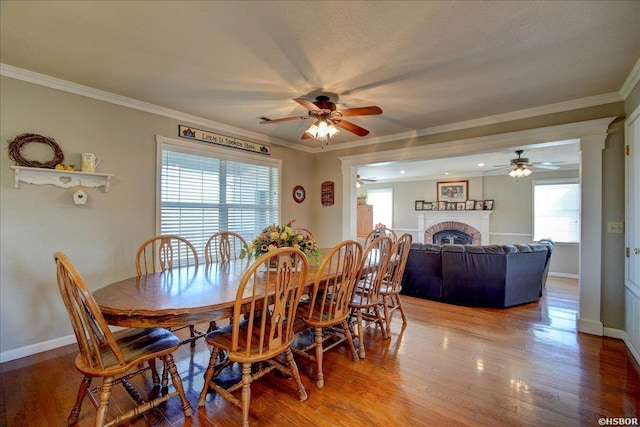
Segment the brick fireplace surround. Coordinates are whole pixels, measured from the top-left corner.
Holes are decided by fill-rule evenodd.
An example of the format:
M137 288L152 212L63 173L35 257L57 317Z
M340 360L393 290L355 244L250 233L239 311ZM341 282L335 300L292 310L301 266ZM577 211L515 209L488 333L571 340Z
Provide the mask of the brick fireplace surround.
M440 231L447 230L458 230L473 236L473 245L489 245L489 224L490 216L493 211L425 211L418 213L418 233L416 243L432 243L434 234Z
M425 230L424 237L424 243L432 243L434 235L439 232L453 230L459 231L471 236L473 245L482 245L482 236L480 231L468 224L455 221L445 221L434 225Z

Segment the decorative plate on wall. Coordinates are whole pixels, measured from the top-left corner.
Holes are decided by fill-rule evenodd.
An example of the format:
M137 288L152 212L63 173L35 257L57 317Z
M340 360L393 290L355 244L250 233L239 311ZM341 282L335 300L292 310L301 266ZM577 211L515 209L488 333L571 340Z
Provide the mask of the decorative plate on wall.
M293 190L293 198L297 203L301 203L305 200L306 194L305 188L300 185L296 185Z

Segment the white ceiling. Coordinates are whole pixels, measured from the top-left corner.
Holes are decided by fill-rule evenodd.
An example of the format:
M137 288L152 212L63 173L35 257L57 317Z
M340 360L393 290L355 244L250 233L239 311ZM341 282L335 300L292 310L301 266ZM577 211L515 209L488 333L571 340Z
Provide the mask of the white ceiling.
M636 1L308 1L125 1L1 1L0 6L0 63L24 69L164 107L242 130L263 142L314 149L318 141L299 139L310 121L306 120L260 125L260 117L277 118L307 114L292 98L305 97L312 100L320 93L329 95L339 109L375 105L382 107L383 115L348 118L352 122L371 131L364 139L343 131L331 142L330 149L393 140L458 123L564 103L583 106L603 99L620 100L620 91L640 56L640 2ZM516 155L505 151L485 164L505 164ZM553 153L542 153L540 161L557 158ZM532 151L527 156L537 161Z

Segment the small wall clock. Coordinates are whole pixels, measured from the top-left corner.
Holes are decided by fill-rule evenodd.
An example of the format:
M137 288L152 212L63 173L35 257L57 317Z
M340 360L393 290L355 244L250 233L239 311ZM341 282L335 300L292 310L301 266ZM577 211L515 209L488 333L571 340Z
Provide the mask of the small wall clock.
M301 203L305 200L306 194L305 188L300 185L296 185L293 190L293 198L297 203Z

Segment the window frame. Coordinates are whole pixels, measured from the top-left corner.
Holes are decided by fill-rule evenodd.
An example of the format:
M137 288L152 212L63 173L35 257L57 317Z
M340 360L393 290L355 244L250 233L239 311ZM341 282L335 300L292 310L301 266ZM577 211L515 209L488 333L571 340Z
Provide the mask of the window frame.
M267 167L276 168L278 175L278 203L277 214L278 218L282 218L282 160L273 158L267 155L254 153L243 150L235 149L197 141L184 141L156 135L156 179L155 220L155 232L157 236L161 233L162 189L162 150L168 150L193 155L244 163Z

